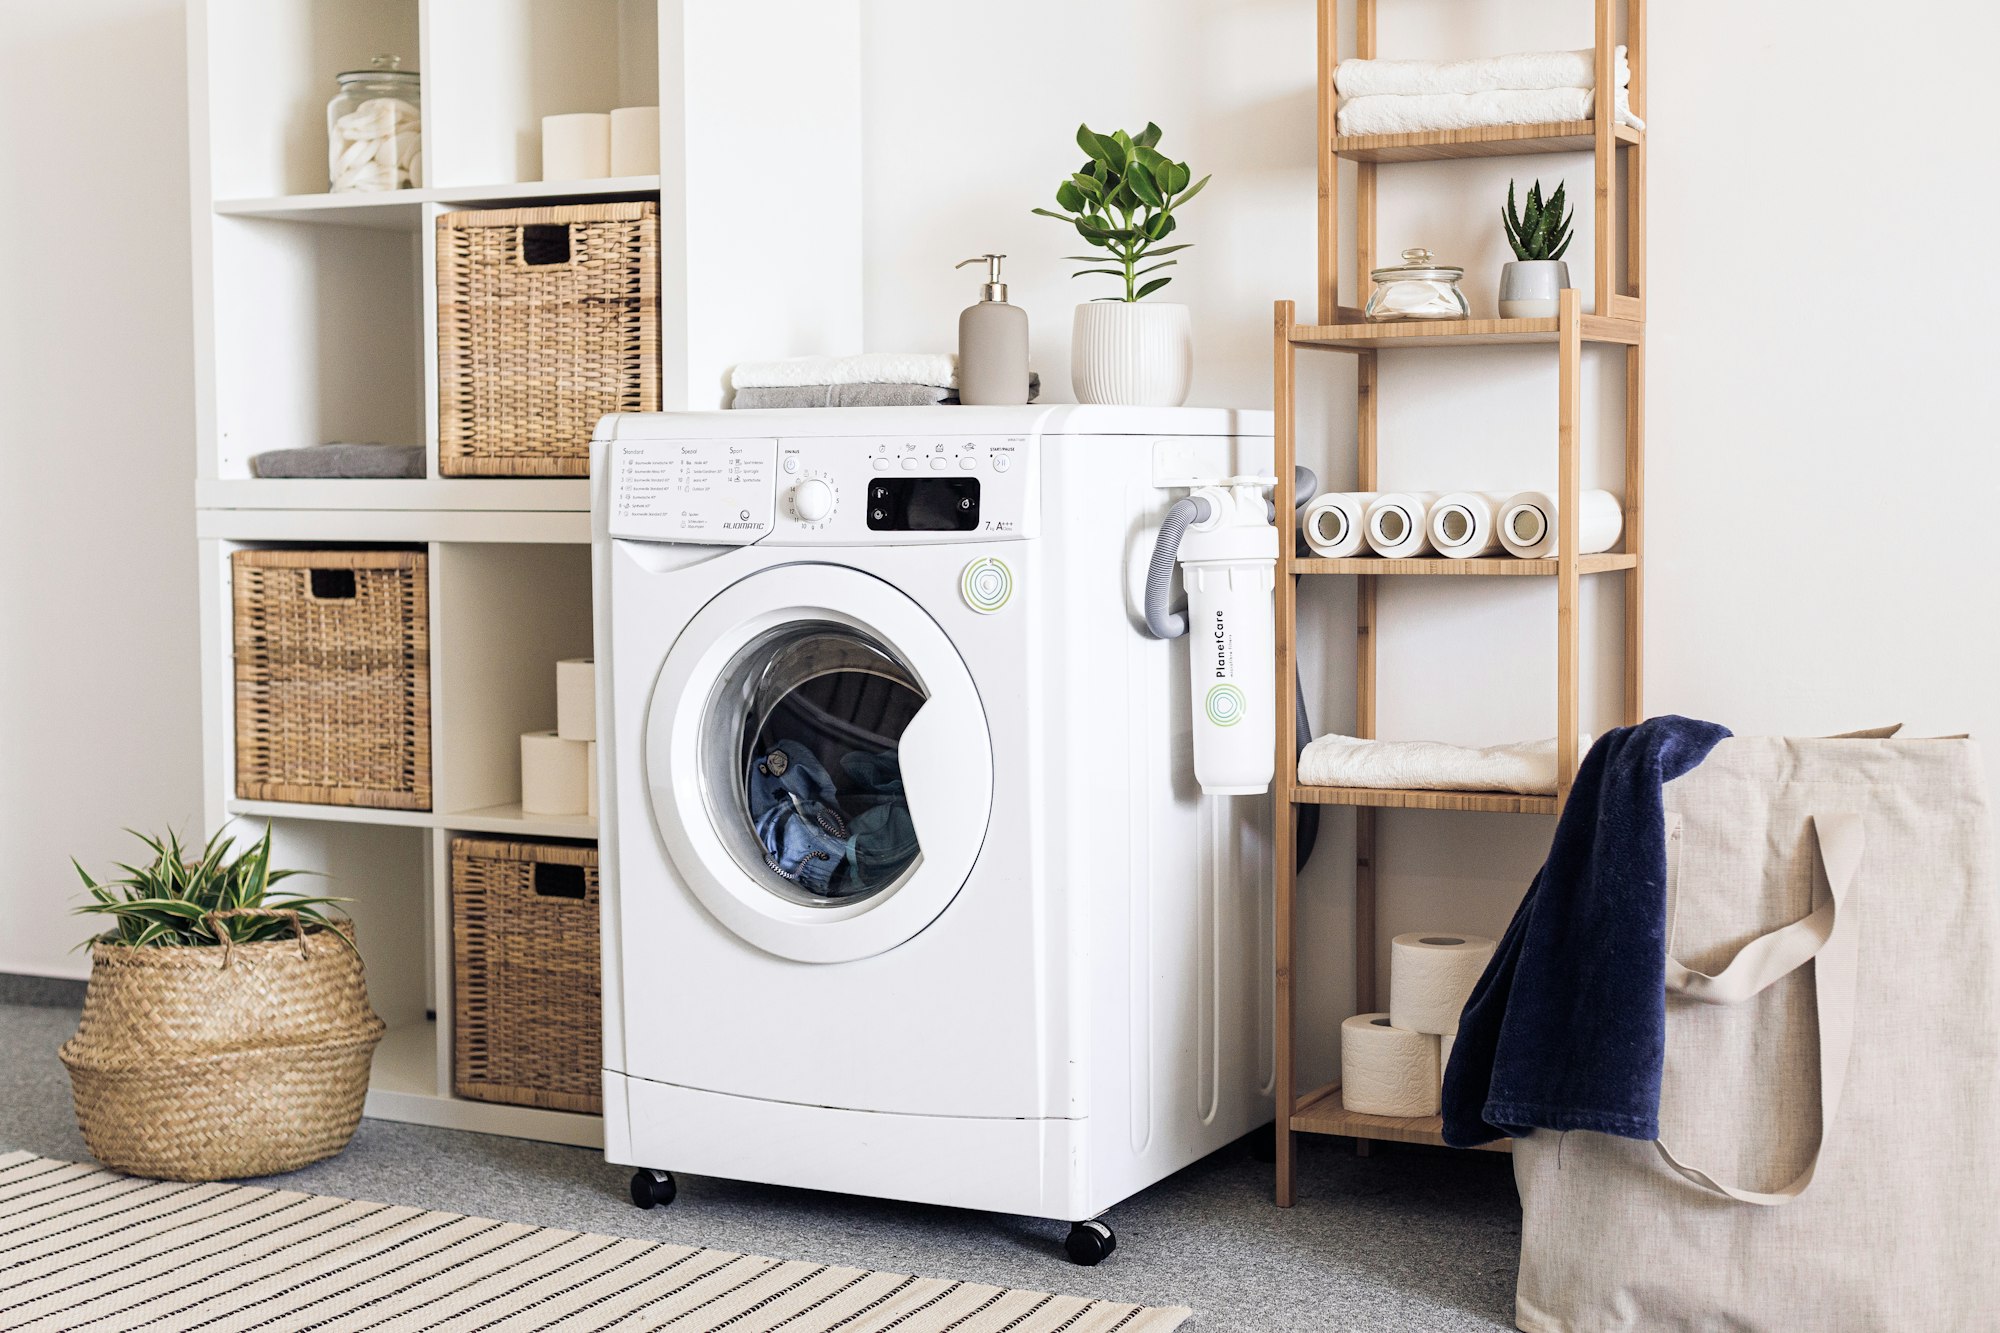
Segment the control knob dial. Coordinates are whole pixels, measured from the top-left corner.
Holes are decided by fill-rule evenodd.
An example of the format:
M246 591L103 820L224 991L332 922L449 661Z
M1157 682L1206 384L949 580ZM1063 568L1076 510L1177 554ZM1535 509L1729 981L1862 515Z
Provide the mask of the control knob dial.
M808 477L797 483L792 492L792 506L799 520L808 523L818 523L832 514L835 502L834 492L826 481L817 477Z

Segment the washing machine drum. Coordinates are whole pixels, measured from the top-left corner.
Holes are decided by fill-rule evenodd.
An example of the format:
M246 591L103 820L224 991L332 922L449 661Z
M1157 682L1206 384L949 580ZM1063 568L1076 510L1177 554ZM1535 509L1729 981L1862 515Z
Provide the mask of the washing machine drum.
M964 886L983 843L991 810L992 755L984 714L965 664L937 624L908 597L874 576L839 566L797 565L762 571L730 587L696 614L665 657L648 711L645 746L648 787L659 832L688 884L716 919L757 948L804 962L850 961L899 946L931 924Z

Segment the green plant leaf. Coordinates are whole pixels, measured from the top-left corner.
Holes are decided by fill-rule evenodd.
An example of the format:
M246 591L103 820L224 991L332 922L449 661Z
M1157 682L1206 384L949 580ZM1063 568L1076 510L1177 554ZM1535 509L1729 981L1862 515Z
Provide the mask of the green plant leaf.
M1081 269L1073 272L1070 276L1073 278L1088 275L1103 275L1121 279L1125 276L1123 269Z
M1149 295L1167 285L1172 279L1163 277L1154 279L1139 288L1133 300L1142 300Z
M1133 137L1133 143L1148 148L1153 148L1158 142L1162 135L1162 130L1158 125L1149 121L1144 129L1137 135Z
M1134 276L1136 277L1151 273L1163 268L1177 265L1178 260L1167 260L1136 271Z
M1200 193L1213 177L1206 176L1177 196L1173 202L1173 207L1178 208Z
M1153 216L1144 228L1144 234L1148 239L1157 241L1163 239L1178 227L1176 220L1171 212L1161 212Z
M1058 206L1072 213L1081 211L1085 204L1085 198L1081 190L1077 188L1073 177L1059 184L1055 196Z
M1149 255L1158 256L1178 252L1192 247L1193 243L1177 243L1172 245L1162 246L1148 246Z
M1031 214L1039 215L1072 224L1076 219L1068 213L1061 213L1043 208L1037 207L1030 210Z
M1102 201L1105 197L1105 185L1089 175L1077 174L1070 179L1078 191L1087 198Z
M1135 162L1129 168L1124 178L1124 183L1137 197L1139 201L1154 209L1160 209L1166 207L1166 202L1154 180L1152 173L1141 163Z

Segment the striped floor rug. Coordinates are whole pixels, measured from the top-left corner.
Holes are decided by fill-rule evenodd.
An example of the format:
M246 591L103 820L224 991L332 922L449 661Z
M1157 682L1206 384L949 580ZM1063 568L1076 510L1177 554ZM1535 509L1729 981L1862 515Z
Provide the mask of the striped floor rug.
M593 1333L597 1330L764 1333L1158 1333L1178 1327L1190 1311L1155 1308L513 1224L398 1206L237 1185L154 1182L19 1152L0 1154L0 1329L239 1333L255 1329L282 1333L428 1330Z

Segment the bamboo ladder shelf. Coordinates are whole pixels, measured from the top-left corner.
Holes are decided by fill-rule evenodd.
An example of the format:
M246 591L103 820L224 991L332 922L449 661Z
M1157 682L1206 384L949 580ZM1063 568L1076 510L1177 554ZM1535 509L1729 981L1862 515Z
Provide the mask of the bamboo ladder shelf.
M1330 348L1353 354L1357 370L1357 489L1378 490L1378 356L1388 351L1542 343L1556 350L1558 366L1559 553L1554 559L1318 559L1293 555L1293 542L1282 543L1276 621L1278 715L1276 811L1276 1201L1289 1207L1294 1197L1294 1133L1352 1136L1362 1152L1371 1140L1442 1144L1441 1117L1396 1118L1350 1112L1336 1082L1301 1094L1296 1085L1295 841L1298 805L1356 808L1354 920L1357 1013L1380 1009L1381 990L1376 974L1376 819L1382 808L1556 815L1566 800L1578 758L1580 727L1580 582L1585 575L1620 574L1625 579L1622 719L1632 725L1642 717L1643 387L1645 145L1643 133L1615 122L1614 71L1622 7L1634 112L1644 118L1646 0L1595 0L1595 103L1592 121L1380 136L1338 136L1333 81L1342 15L1339 0L1318 0L1318 254L1317 323L1299 324L1292 301L1276 302L1274 340L1276 475L1290 477L1296 460L1296 361L1300 348ZM1302 578L1339 574L1357 579L1356 735L1375 735L1377 584L1381 577L1547 577L1556 591L1558 791L1554 797L1477 792L1301 787L1290 723L1295 703L1297 602ZM1595 314L1584 314L1578 289L1563 290L1556 318L1373 324L1340 300L1339 163L1356 163L1357 273L1363 282L1375 264L1378 167L1390 163L1586 151L1594 155ZM1620 550L1578 557L1583 352L1592 343L1622 350L1624 360L1624 528ZM1356 0L1356 55L1376 56L1376 0ZM1623 283L1618 268L1620 211L1625 214Z

